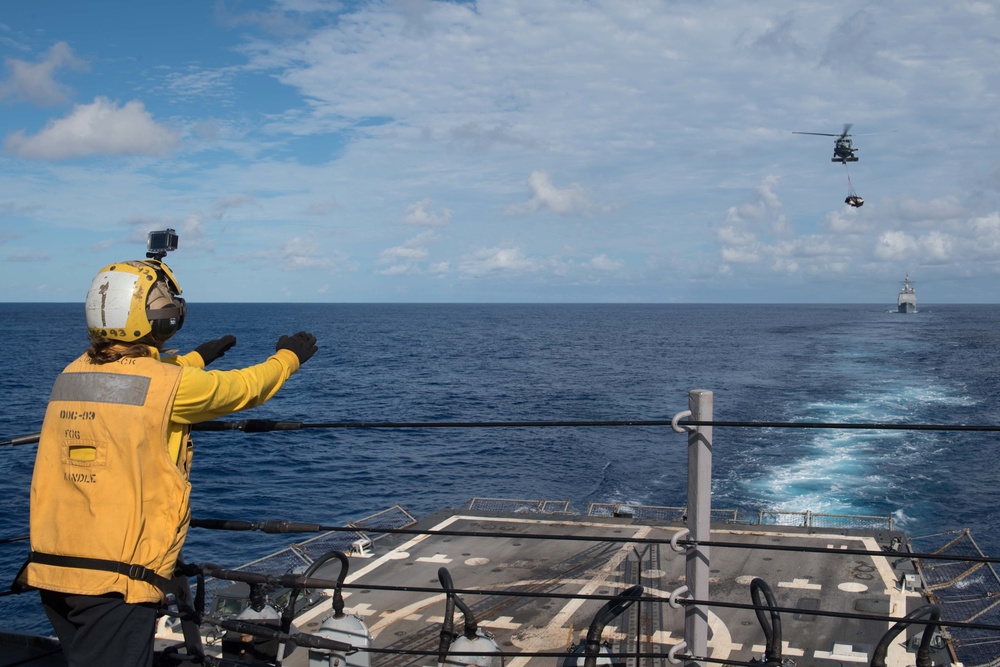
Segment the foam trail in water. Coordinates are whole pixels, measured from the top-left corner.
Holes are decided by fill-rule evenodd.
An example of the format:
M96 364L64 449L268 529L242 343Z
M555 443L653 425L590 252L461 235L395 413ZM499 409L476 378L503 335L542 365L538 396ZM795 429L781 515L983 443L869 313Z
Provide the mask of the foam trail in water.
M895 478L890 483L887 473L903 464L914 466L939 451L930 432L893 430L775 430L770 432L773 437L770 454L779 453L782 462L765 465L775 457L755 456L746 467L756 467L734 491L732 497L749 496L767 508L782 511L810 511L815 513L874 514L884 515L901 512L902 496L906 492ZM858 400L812 401L788 411L802 416L796 420L835 423L919 423L925 414L938 414L949 406L965 406L974 402L969 396L950 392L944 387L931 384L908 384L901 386L884 383L868 386Z

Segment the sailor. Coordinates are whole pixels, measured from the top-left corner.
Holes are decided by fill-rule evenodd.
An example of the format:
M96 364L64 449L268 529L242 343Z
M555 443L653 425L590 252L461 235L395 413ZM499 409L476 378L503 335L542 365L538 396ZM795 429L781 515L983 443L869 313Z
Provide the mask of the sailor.
M187 308L178 283L168 266L155 258L108 265L97 274L87 294L85 309L91 344L88 350L65 368L55 381L43 422L31 485L30 508L31 554L18 582L40 589L41 600L70 665L152 666L157 607L165 600L190 521L189 474L192 457L191 425L267 402L317 349L315 336L305 332L279 337L275 353L258 365L227 371L204 370L237 342L233 334L204 343L183 356L166 356L162 346L184 323Z

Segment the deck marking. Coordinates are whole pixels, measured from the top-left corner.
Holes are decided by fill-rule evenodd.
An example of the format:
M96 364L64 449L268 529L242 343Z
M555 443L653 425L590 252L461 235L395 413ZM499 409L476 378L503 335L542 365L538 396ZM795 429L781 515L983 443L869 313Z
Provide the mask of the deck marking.
M619 548L609 559L605 565L593 579L582 586L579 592L580 595L591 595L601 587L609 585L607 581L608 577L616 573L619 565L633 550L635 545L631 543L623 543ZM586 601L582 599L574 599L565 604L561 610L555 615L549 625L553 628L562 628L566 626L572 616ZM633 537L642 539L648 535L652 527L644 526L634 533Z
M838 585L838 589L845 592L862 593L868 591L868 586L857 582L844 582Z
M885 594L889 597L890 609L894 614L898 609L900 617L906 614L906 596L896 589L896 577L890 565L887 557L872 557L872 562L881 576L885 587ZM895 664L899 665L908 664L908 658L905 647L905 643L891 642L886 657L887 664ZM867 551L879 551L880 547L874 538L864 536L861 540ZM894 623L887 622L886 628L887 632Z
M513 622L513 617L509 616L501 616L494 620L483 620L478 622L479 627L488 627L513 630L519 629L523 624Z
M381 614L379 621L368 629L374 638L377 637L379 632L398 620L399 619L418 619L421 617L416 613L426 607L443 602L446 596L443 592L415 602L403 608ZM437 617L442 620L444 617Z
M363 617L371 616L376 613L375 611L369 603L360 603L349 609L345 608L344 612L347 614L352 614Z
M714 659L724 660L729 658L732 651L741 649L742 644L734 644L732 641L732 636L726 624L715 614L709 609L704 609L707 615L711 638L708 642L708 646L712 647L711 656Z
M428 557L422 557L416 558L417 562L432 563L451 563L453 559L444 554L435 554L434 556Z
M852 644L835 643L832 651L814 651L814 658L821 659L837 660L847 662L869 663L869 659L866 652L856 652Z
M564 647L570 621L581 606L590 601L582 599L569 600L542 628L527 628L511 638L514 645L528 651L542 650L551 647ZM577 583L579 587L578 594L583 595L592 594L603 587L615 587L617 574L620 563L632 553L635 547L635 543L621 543L601 568L594 573L590 579ZM656 530L662 530L662 527L642 526L632 534L635 539L643 539ZM526 584L522 581L507 586L512 587ZM594 542L601 542L600 536L595 536ZM603 528L608 528L607 524L599 524ZM522 523L530 520L517 520Z
M394 560L401 560L409 557L409 550L432 536L425 533L414 537L403 544L349 575L345 580L345 583L352 583L361 577L375 570L384 564ZM328 610L316 607L299 618L303 623ZM458 519L453 515L430 529L433 530L441 530L447 527ZM432 598L436 600L443 600L445 595L441 594ZM417 603L409 607L419 608L422 603ZM370 629L374 638L376 634L375 628ZM375 627L385 627L381 621Z
M713 637L714 638L708 640L707 644L710 649L713 649L713 653L712 657L716 659L726 659L714 656L715 649L725 649L727 658L730 653L734 651L738 651L742 650L743 646L742 644L729 641L723 645Z
M778 582L777 586L783 588L790 588L808 590L821 590L822 586L819 584L811 584L808 579L794 579L790 582Z
M803 649L793 648L790 645L788 641L782 641L782 656L804 656L805 652ZM763 645L753 645L751 649L751 653L757 653L764 654L767 648Z
M432 536L429 532L417 536L353 573L345 579L345 583L352 583L362 576L378 568L383 564L392 560L397 560L410 557L408 551L416 545ZM443 521L430 529L431 531L440 530L446 528L457 520L458 516L452 516Z

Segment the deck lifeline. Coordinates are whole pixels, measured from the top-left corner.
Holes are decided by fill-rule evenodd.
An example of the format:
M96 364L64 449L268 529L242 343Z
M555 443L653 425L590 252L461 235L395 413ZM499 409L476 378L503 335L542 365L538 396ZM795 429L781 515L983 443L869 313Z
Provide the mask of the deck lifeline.
M457 590L514 590L545 594L616 594L635 584L644 585L644 597L661 598L661 602L638 602L608 626L602 637L612 643L612 652L665 653L684 636L684 609L673 609L666 601L671 592L684 583L684 556L673 551L668 542L682 524L629 518L470 511L446 510L420 520L412 529L488 533L503 537L394 534L376 541L376 551L366 558L353 557L345 591L346 613L359 615L372 631L374 648L436 651L445 609L444 592L390 591L354 587L364 584L439 589L438 569L446 566ZM750 580L759 576L770 586L779 607L802 609L802 614L781 614L783 655L798 666L867 664L877 643L891 626L888 622L808 615L809 610L901 616L925 603L922 593L899 586L905 574L913 572L912 562L898 551L870 557L835 552L847 549L882 550L903 534L890 531L713 524L711 539L754 546L795 545L832 549L822 554L757 549L711 548L711 600L750 604ZM472 608L480 628L492 634L503 652L565 652L585 637L593 616L605 601L546 597L514 597L465 593L460 596ZM765 637L752 610L710 608L709 656L719 660L746 661L763 658ZM915 648L907 639L922 629L916 624L897 637L887 654L888 666L913 665ZM373 654L373 665L436 665L436 656ZM300 631L314 632L331 609L326 601L295 620ZM561 664L562 658L512 656L505 663L511 667ZM298 648L283 661L290 667L308 664L306 649ZM315 573L316 578L336 579L340 566L335 560ZM665 657L629 660L629 665L668 664ZM533 539L530 535L572 535L593 540ZM456 608L455 629L461 631L464 616ZM657 543L611 541L607 539L657 540ZM949 662L943 653L935 656L936 663Z

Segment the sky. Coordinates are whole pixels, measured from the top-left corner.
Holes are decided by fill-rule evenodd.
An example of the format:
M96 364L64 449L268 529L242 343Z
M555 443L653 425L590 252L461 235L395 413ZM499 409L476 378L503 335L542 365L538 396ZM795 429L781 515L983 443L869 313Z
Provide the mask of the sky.
M1000 4L991 0L773 1L519 0L444 1L192 0L152 3L117 0L0 1L0 302L82 302L93 276L108 263L144 257L147 232L172 227L180 244L167 258L189 302L868 303L893 306L905 275L915 282L919 303L1000 303ZM834 138L793 132L841 133L847 123L860 161L846 165L832 161ZM860 209L843 203L852 189L866 201Z

